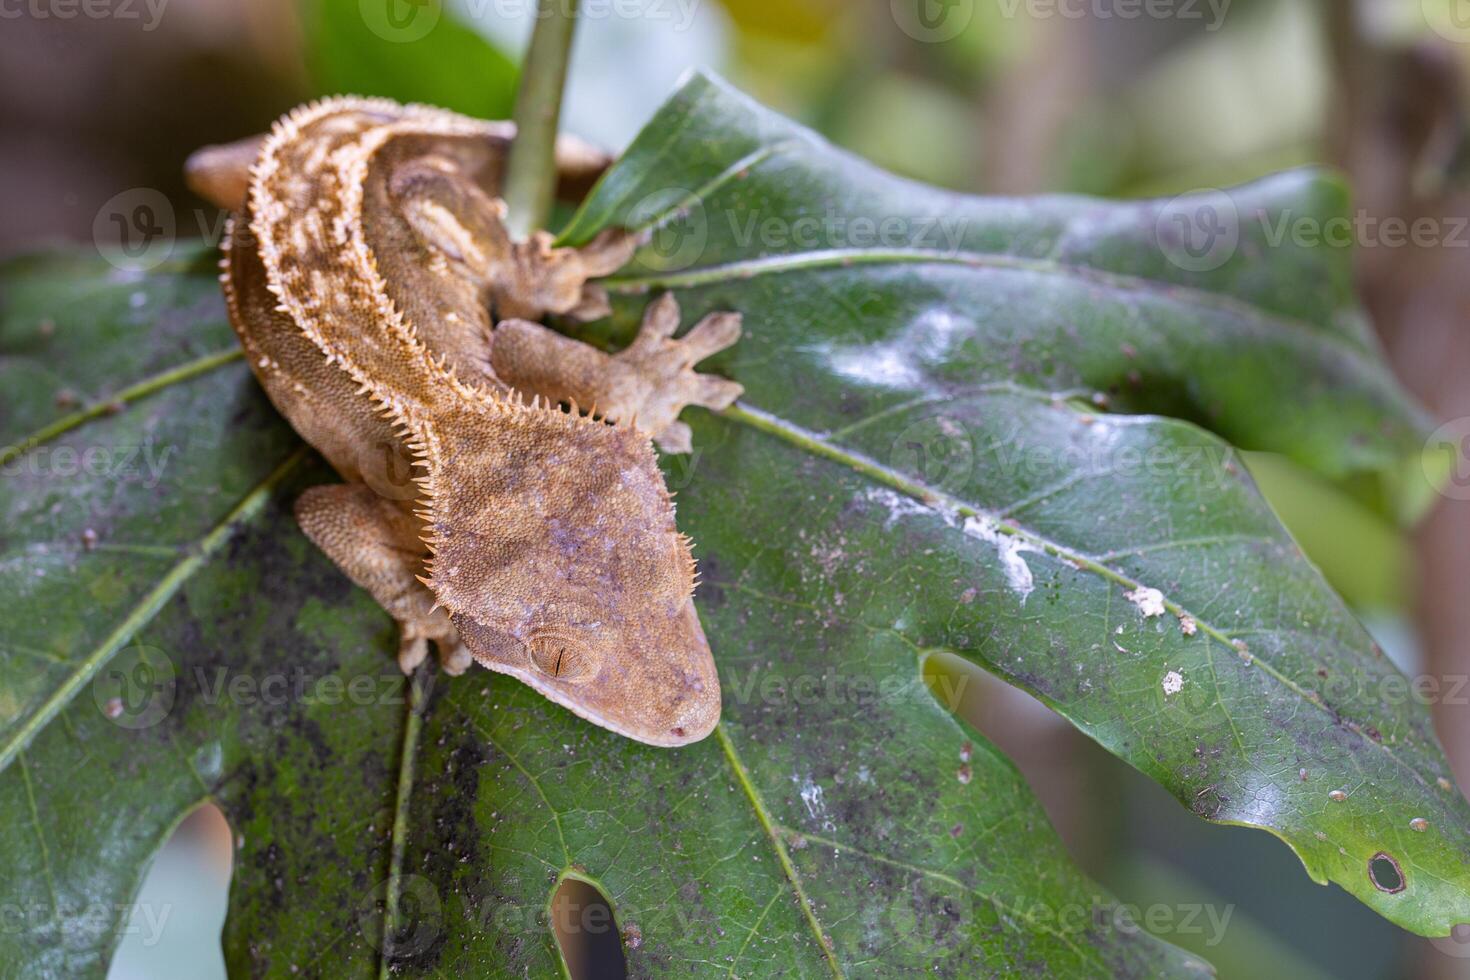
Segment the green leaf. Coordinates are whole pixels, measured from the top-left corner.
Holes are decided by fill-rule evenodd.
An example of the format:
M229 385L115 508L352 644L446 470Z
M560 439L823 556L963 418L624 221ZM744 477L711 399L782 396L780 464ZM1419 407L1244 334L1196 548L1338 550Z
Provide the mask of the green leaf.
M309 65L314 85L319 95L356 94L431 104L484 119L510 119L518 76L515 62L445 8L442 0L303 0L302 14Z
M289 506L304 486L333 478L272 412L233 349L207 256L188 253L145 276L118 272L98 260L46 255L0 271L0 381L12 395L0 420L0 593L8 603L0 656L0 855L8 867L5 901L27 911L27 929L0 929L0 963L22 975L99 972L147 860L191 806L218 799L238 836L225 955L233 973L545 975L559 966L545 905L562 876L591 879L608 895L635 975L1049 971L1061 975L1195 975L1207 967L1107 915L1112 899L1073 868L1016 770L933 699L921 677L927 654L950 649L1031 690L1209 818L1264 826L1291 843L1318 880L1332 878L1408 928L1437 933L1467 916L1467 815L1419 705L1393 702L1381 686L1397 676L1274 520L1223 441L1192 423L1124 412L1172 410L1246 446L1282 452L1332 478L1394 470L1419 445L1422 419L1387 378L1349 297L1344 255L1243 246L1230 263L1198 275L1172 267L1150 240L1159 206L1078 200L978 201L899 182L841 154L708 80L696 77L660 112L570 226L573 241L616 223L659 229L637 266L612 282L618 311L593 337L626 337L653 289L676 288L689 322L709 308L742 310L748 336L717 363L748 386L747 401L721 418L693 412L696 453L665 463L704 571L698 601L721 671L726 714L714 737L685 750L652 750L588 725L501 675L422 676L415 695L394 668L392 623L297 532ZM1258 207L1328 213L1344 203L1340 187L1313 175L1289 175L1236 196ZM819 231L816 245L779 245L767 231L829 212L897 221L876 245ZM1368 859L1382 849L1400 862L1408 887L1388 896L1367 881ZM920 233L931 216L960 219L957 247L928 246ZM1124 593L1157 587L1169 612L1148 618ZM1320 669L1361 686L1310 695ZM1117 415L1077 405L1100 392ZM55 404L64 386L82 405Z
M306 485L333 479L270 409L234 348L207 256L186 256L144 277L122 274L94 258L42 256L4 268L0 377L18 395L0 427L6 450L0 588L8 607L0 650L0 851L7 866L4 907L24 910L25 929L0 929L0 976L100 974L148 861L184 814L207 798L220 802L238 835L225 956L233 974L375 975L382 965L413 974L547 975L560 967L545 907L561 876L592 879L609 895L635 973L683 976L711 967L741 975L931 968L971 974L1044 964L1066 973L1199 976L1204 965L1113 918L1113 899L1074 868L1014 767L935 702L920 678L921 653L897 633L814 613L834 556L806 551L705 591L701 601L728 683L725 728L698 746L676 751L647 748L588 725L505 677L480 670L458 679L429 678L412 721L390 621L298 533L289 506ZM734 521L708 528L707 576L760 557L763 546ZM835 510L850 491L845 473L821 491ZM55 393L73 390L84 405L58 410ZM811 591L771 601L804 579ZM122 398L122 411L89 411Z
M896 632L917 649L952 649L1034 694L1208 819L1265 828L1292 846L1315 881L1334 881L1404 928L1439 936L1470 917L1470 809L1453 787L1424 699L1451 693L1448 679L1410 686L1281 528L1230 447L1277 452L1334 481L1378 480L1387 488L1420 459L1427 419L1390 377L1350 289L1351 252L1304 245L1278 233L1284 222L1327 226L1350 206L1338 180L1295 171L1226 193L1169 202L1113 203L1078 198L980 199L940 192L883 174L704 76L679 91L599 186L561 239L580 244L608 225L645 228L651 240L630 269L607 284L622 298L611 326L593 335L626 338L650 292L676 290L689 320L716 308L742 311L749 335L718 364L747 387L742 407L701 426L704 450L679 515L714 566L706 580L741 582L753 559L726 556L715 528L733 520L772 536L765 560L790 562L790 547L835 556L820 584L796 578L772 599L808 603L816 614ZM1216 251L1189 251L1178 219L1220 221ZM1379 854L1397 862L1405 888L1387 871L1369 873Z

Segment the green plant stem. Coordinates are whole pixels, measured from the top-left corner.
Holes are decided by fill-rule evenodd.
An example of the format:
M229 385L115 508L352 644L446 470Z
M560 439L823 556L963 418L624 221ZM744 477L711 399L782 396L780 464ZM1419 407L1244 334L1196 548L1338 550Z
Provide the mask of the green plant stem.
M524 62L514 113L517 133L509 158L504 194L507 203L510 233L522 239L548 224L556 182L554 151L571 45L576 22L579 0L539 0L536 22Z

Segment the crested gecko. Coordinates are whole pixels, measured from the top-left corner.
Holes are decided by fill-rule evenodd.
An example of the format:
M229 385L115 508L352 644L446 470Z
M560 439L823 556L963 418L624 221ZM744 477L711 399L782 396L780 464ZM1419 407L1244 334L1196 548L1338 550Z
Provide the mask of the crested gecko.
M614 356L536 323L550 313L592 320L610 312L606 293L592 281L625 265L638 244L634 235L610 229L581 249L554 248L547 232L512 241L497 192L515 127L384 100L343 97L303 106L281 118L267 136L198 151L185 167L191 187L231 213L220 277L230 318L253 370L274 405L347 482L307 490L294 508L303 532L398 621L399 665L411 673L435 645L445 672L459 674L475 662L509 675L597 725L644 743L676 747L710 733L721 714L718 675L692 600L695 570L689 541L681 532L652 447L688 452L692 434L677 416L687 404L724 409L743 391L734 381L694 372L693 364L737 342L739 314L713 313L675 341L681 315L671 293L650 303L635 341ZM564 137L557 146L558 175L565 187L595 179L608 160L586 144Z

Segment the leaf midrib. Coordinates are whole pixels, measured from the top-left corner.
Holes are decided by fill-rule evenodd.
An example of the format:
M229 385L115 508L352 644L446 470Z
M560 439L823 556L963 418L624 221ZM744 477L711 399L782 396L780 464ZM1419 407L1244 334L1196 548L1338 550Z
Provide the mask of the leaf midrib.
M815 936L833 976L840 978L844 975L834 950L801 883L800 877L780 836L782 828L773 818L748 773L724 725L722 721L716 725L714 734L731 769L750 803L795 894L805 919Z
M995 532L1022 539L1038 551L1120 586L1136 589L1150 586L1102 564L1094 557L1053 540L1015 520L1006 519L912 479L856 451L835 444L815 433L742 401L719 414L726 418L784 441L808 453L845 466L870 479L909 496L945 520L949 515L994 520ZM1201 632L1237 657L1241 654L1226 632L1165 594L1164 604L1170 614L1192 618ZM1330 707L1308 693L1264 659L1253 655L1252 665L1306 703L1318 708L1336 722L1340 716ZM1369 739L1359 728L1347 727L1358 739L1380 751L1411 776L1417 784L1428 790L1428 782L1386 744Z
M747 259L675 273L633 276L612 276L598 281L610 291L622 295L640 295L654 289L690 288L748 280L762 276L814 270L839 270L858 265L943 265L975 270L988 269L1032 273L1082 282L1120 292L1142 293L1172 304L1191 305L1244 321L1249 325L1269 331L1283 328L1311 337L1360 359L1366 351L1348 336L1321 325L1265 309L1256 304L1197 287L1109 271L1090 266L1022 256L906 247L902 248L832 248Z

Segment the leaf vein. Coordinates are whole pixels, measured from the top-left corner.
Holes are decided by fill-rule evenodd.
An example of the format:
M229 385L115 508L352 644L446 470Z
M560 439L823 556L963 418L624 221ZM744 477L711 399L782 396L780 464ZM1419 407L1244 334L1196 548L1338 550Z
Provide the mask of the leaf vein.
M957 499L898 472L854 450L832 443L821 436L742 401L722 412L722 416L783 441L799 449L848 467L861 475L913 497L942 517L983 517L995 520L996 515ZM1098 559L1050 539L1012 520L997 524L995 532L1022 539L1036 551L1060 559L1075 568L1132 590L1146 587L1143 582L1102 564ZM1337 712L1263 659L1252 658L1252 665L1306 702L1314 705L1337 722ZM1164 607L1175 616L1191 616L1201 633L1240 656L1228 633L1165 595ZM1372 740L1355 726L1347 728L1366 744L1381 751L1425 789L1429 782L1386 744Z
M255 516L273 491L309 453L303 444L297 447L290 455L237 503L159 582L76 668L30 717L23 721L0 742L0 771L4 770L39 731L44 728L129 640L149 624L192 576L205 566L216 551L227 542L237 528Z

